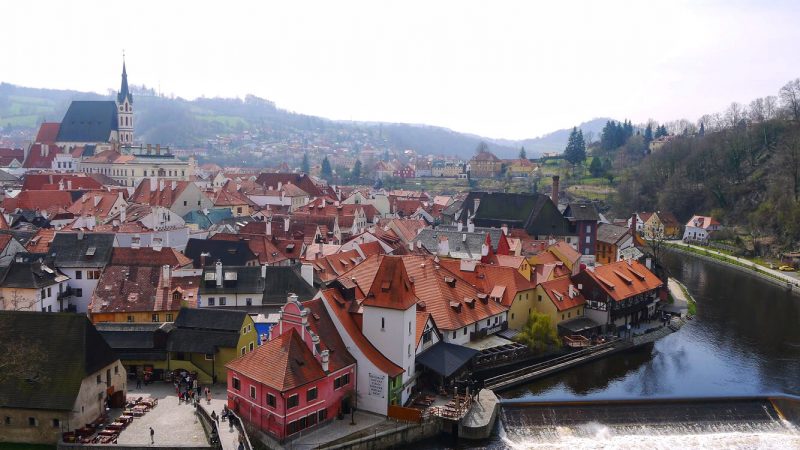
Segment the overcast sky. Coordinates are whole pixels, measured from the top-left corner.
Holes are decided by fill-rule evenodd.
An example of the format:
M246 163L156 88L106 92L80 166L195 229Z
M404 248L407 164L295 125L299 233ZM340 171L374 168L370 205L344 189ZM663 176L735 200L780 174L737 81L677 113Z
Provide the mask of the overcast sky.
M0 81L35 87L65 88L105 93L107 88L118 88L122 53L125 48L130 83L151 86L184 98L255 95L275 101L281 108L336 119L426 123L496 138L530 138L596 117L630 118L636 122L690 118L722 110L732 101L749 102L752 98L775 94L786 81L800 76L800 2L768 1L661 2L649 1L524 2L474 1L269 1L137 1L102 1L26 1L3 5L3 42L0 46Z

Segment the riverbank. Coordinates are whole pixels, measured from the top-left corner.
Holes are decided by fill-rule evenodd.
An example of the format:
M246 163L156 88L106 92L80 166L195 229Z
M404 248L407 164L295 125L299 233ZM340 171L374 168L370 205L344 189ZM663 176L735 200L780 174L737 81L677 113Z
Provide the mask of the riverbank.
M692 255L707 261L735 269L741 272L749 273L771 283L785 288L796 294L800 294L800 280L776 270L770 269L747 260L729 255L724 253L695 246L678 241L665 242L665 249L679 253Z

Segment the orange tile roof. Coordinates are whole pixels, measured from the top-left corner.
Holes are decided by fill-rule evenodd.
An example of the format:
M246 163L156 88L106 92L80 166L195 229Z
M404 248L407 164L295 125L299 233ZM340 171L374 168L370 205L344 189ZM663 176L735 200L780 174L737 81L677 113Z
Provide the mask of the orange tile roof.
M119 193L103 191L86 192L82 197L75 201L67 210L77 216L91 215L103 219L111 215L120 212L111 210L119 198Z
M623 260L617 262L595 267L594 270L586 270L585 272L611 297L616 301L620 301L633 296L661 287L663 283L660 279L643 265L637 261L631 261Z
M492 292L497 286L506 288L500 293L503 305L507 307L511 306L516 296L519 292L535 288L535 282L528 281L525 277L520 274L516 268L479 263L475 265L472 270L461 270L462 261L445 259L441 261L442 266L461 277L479 289L484 292Z
M546 294L558 311L563 311L580 306L585 304L585 299L568 277L565 277L541 283L542 288ZM572 296L570 296L570 285L572 285Z
M114 247L112 250L111 264L119 265L142 266L158 266L169 265L174 268L180 268L191 267L193 263L191 259L174 249L165 247L158 251L149 247L138 248Z
M27 243L25 247L28 252L35 253L48 253L55 234L56 229L48 228L50 229L42 228L37 231L37 232Z
M420 345L419 344L422 338L425 326L430 316L430 313L422 311L416 311L416 345Z
M40 143L51 144L55 143L60 129L60 123L50 122L45 122L41 124L35 140L36 143Z
M3 202L3 208L8 212L12 212L17 208L24 210L35 210L46 211L52 215L60 211L64 211L73 203L69 192L63 191L29 190L20 192L16 197L6 197Z
M232 361L226 365L228 369L241 374L249 378L279 391L284 392L326 377L325 373L311 351L295 329L291 329L279 336L265 343L243 356Z
M378 368L392 377L396 377L406 371L395 364L374 347L374 346L363 334L360 328L351 315L350 310L353 302L345 300L336 289L327 289L320 292L322 299L327 302L329 310L333 312L339 322L361 352Z
M162 180L164 184L164 189L158 190L160 181L156 180L156 190L151 190L150 178L144 178L136 188L130 199L131 203L136 203L155 206L160 206L168 208L172 207L175 202L182 193L188 188L192 181L175 181L175 189L172 189L172 181L166 180Z

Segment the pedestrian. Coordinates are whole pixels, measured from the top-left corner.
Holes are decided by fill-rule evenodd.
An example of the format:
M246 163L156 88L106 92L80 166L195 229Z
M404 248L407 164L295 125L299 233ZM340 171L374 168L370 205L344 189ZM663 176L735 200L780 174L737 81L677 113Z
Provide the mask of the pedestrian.
M215 411L212 410L212 412L210 416L215 423L218 423L218 417L215 412Z
M195 378L192 383L192 388L196 391L198 388L198 382L196 378Z
M141 389L141 382L142 384L141 376L137 375L136 382L136 389Z
M211 390L208 388L206 388L206 391L207 405L210 405L211 397Z
M151 426L149 429L151 440L151 445L154 444L154 430Z

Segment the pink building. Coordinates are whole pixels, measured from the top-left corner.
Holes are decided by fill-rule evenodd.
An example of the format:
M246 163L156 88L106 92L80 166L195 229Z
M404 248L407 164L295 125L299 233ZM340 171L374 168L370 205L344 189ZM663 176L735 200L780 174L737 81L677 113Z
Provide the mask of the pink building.
M280 321L270 330L270 339L255 350L228 364L228 407L234 410L242 419L281 441L303 430L309 429L334 418L338 413L349 413L351 397L349 393L354 391L356 375L356 361L347 350L320 298L302 303L292 299L282 308Z
M406 178L414 178L416 174L415 173L415 169L409 165L405 165L397 169L393 173L393 177Z

